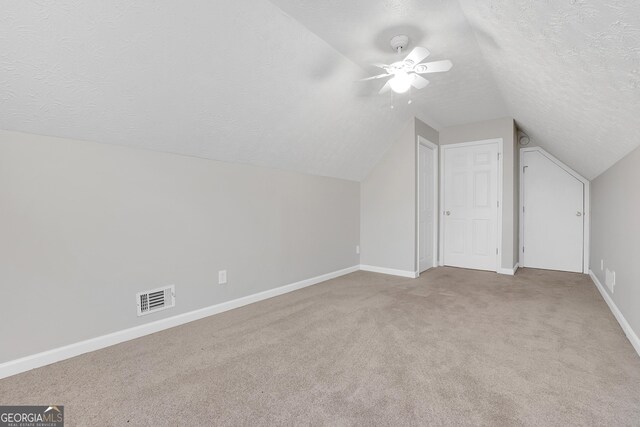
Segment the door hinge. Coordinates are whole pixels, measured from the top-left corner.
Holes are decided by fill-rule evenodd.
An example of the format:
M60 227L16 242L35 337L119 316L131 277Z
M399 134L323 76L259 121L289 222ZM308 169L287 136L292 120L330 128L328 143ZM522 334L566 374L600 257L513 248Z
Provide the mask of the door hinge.
M500 203L498 200L497 202L497 206L499 209L500 205Z
M529 166L523 166L523 173L527 172L526 171L526 168Z
M522 250L523 254L525 252L525 248L523 245Z
M523 214L525 211L525 206L523 206Z
M497 158L499 161L500 157L500 153L497 153Z
M498 253L498 248L496 248L496 256Z

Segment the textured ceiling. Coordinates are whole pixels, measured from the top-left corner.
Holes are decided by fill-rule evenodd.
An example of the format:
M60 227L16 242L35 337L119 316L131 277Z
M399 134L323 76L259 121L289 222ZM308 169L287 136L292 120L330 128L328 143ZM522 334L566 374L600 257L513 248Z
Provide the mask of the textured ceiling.
M372 168L413 114L436 127L452 125L512 115L534 142L544 147L590 178L596 175L640 143L640 122L635 117L640 109L640 3L636 1L538 0L341 0L238 0L230 2L156 0L93 2L65 0L18 1L0 0L0 128L132 146L359 180ZM390 36L403 32L411 37L410 47L421 45L432 51L431 60L452 59L455 68L446 73L429 75L429 87L403 96L380 96L376 93L382 82L357 83L356 79L379 72L370 62L391 62L398 57L387 47Z
M483 58L473 31L469 25L457 1L445 0L322 0L271 0L277 5L372 75L379 74L381 70L369 64L379 62L392 63L405 57L407 53L399 55L390 48L389 40L396 34L407 34L410 39L408 50L416 46L425 46L432 54L426 61L446 59L451 59L454 65L450 72L426 75L431 84L420 91L411 91L415 110L445 126L460 124L507 116L507 111L494 79ZM374 82L374 94L384 83L383 79Z
M63 1L1 1L0 9L0 128L166 151L221 160L240 162L358 180L374 165L413 114L404 103L391 110L388 98L370 95L354 81L362 77L364 71L269 1L147 1L112 0L105 2Z
M640 144L640 19L640 2L636 0L609 0L605 1L573 0L496 0L490 1L460 0L470 25L477 31L477 38L485 58L495 76L510 113L535 144L542 146L590 179L596 176Z

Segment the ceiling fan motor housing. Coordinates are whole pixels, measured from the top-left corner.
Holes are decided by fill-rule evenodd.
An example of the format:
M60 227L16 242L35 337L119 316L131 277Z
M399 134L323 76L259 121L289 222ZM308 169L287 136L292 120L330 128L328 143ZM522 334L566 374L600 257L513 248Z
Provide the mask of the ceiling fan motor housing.
M390 45L394 51L399 53L403 50L408 46L409 39L408 36L404 35L395 35L390 41Z

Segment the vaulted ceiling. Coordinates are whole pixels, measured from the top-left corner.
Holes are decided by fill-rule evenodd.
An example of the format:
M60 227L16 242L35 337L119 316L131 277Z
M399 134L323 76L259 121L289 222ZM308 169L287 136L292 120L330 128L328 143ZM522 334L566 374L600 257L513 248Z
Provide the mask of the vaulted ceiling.
M230 2L153 0L94 2L76 0L0 1L0 128L109 143L359 180L375 165L405 124L414 115L437 128L510 115L534 140L590 178L595 176L640 143L640 124L635 117L640 110L640 3L629 0L544 0L349 0L238 0ZM429 75L430 85L408 95L376 94L382 82L356 82L361 78L378 72L370 62L393 62L398 56L389 49L389 39L400 32L410 36L410 47L421 45L431 50L431 60L452 59L455 68L446 73Z
M500 1L460 0L470 25L475 30L482 53L497 83L510 115L515 118L518 125L536 142L589 178L595 177L640 144L640 10L640 3L636 0L506 0Z

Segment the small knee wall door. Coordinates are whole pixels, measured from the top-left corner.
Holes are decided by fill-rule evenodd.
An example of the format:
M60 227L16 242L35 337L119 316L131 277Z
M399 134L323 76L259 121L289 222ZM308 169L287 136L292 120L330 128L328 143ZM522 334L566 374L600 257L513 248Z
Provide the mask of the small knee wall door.
M589 182L540 148L534 149L523 149L521 153L521 240L521 265L525 267L576 272L585 272L585 231L587 227L587 209L585 205L585 196L588 191Z

